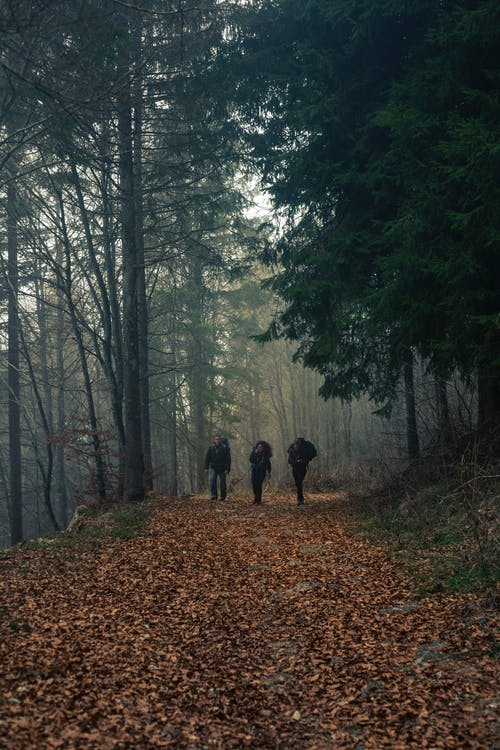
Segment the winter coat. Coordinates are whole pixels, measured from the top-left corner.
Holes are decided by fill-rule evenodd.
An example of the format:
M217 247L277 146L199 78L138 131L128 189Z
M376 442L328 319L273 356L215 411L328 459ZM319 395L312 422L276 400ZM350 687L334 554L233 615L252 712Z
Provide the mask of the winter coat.
M215 470L220 472L225 471L230 471L231 465L231 455L229 446L222 444L218 446L214 443L208 448L205 459L205 469L214 468Z
M263 482L265 478L266 472L270 475L271 473L271 463L269 458L265 452L259 453L253 449L249 458L251 466L252 475L252 479L259 482Z
M303 466L307 467L308 461L305 455L301 454L300 446L298 450L295 449L294 444L291 444L288 449L288 463L293 467L299 466Z

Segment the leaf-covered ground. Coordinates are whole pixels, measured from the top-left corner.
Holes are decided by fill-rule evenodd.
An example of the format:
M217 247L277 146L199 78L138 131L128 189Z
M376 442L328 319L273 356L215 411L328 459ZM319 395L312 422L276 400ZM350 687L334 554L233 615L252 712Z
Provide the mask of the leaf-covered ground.
M361 540L350 532L342 496L310 495L304 509L295 507L291 497L275 496L259 508L240 497L216 504L204 499L159 501L145 531L134 539L106 538L65 547L55 544L0 556L0 748L79 748L104 750L108 748L279 748L286 750L389 748L494 748L498 730L499 697L493 649L493 615L472 596L412 599L411 586L390 563L383 549Z

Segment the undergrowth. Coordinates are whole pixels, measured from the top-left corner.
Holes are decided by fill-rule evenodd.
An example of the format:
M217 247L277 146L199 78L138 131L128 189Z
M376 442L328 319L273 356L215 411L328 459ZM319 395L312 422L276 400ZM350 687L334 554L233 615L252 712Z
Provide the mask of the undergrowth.
M86 510L78 527L71 533L64 531L30 540L17 545L16 549L29 551L49 547L53 549L81 547L99 547L109 539L132 539L141 534L144 530L151 511L148 506L134 504L121 506L104 512L96 510ZM11 552L12 548L4 551L0 550L0 554Z
M415 594L422 595L433 592L484 592L488 600L495 600L499 569L499 541L498 502L500 498L500 464L498 460L498 441L491 439L483 444L475 438L445 451L439 451L417 462L378 491L355 499L353 510L357 529L363 536L383 541L394 560L410 573L415 583Z

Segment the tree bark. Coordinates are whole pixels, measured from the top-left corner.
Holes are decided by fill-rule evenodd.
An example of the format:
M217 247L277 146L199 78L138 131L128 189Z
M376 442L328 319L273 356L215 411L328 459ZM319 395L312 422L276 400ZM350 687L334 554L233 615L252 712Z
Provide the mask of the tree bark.
M64 386L65 382L64 345L66 338L65 324L64 297L63 291L58 283L56 292L58 304L56 315L56 334L57 338L56 355L56 413L55 417L57 434L61 436L65 433L66 407ZM55 446L55 477L58 501L59 517L62 528L66 528L69 521L69 509L66 476L64 442ZM62 269L63 261L63 250L61 242L57 243L57 266Z
M124 485L124 500L129 501L140 501L145 497L141 413L141 398L139 348L138 294L140 261L137 249L135 211L132 126L131 87L128 50L122 46L120 71L123 84L119 95L118 108L119 159L121 211L121 230L123 277L124 288L123 293L124 375L125 470Z
M174 496L178 495L179 485L178 479L177 436L177 377L175 367L172 371L171 390L169 396L168 412L169 434L167 435L169 476L168 475L167 491Z
M125 431L123 421L123 380L124 368L122 319L117 282L116 255L115 241L111 229L111 222L113 214L111 203L112 168L109 155L109 140L108 123L104 120L102 128L101 149L102 168L101 173L101 196L103 208L103 243L105 272L109 300L112 337L113 346L111 350L112 360L112 369L114 373L113 387L111 397L112 401L111 405L117 434L118 450L118 474L119 478L117 492L119 497L123 497L123 482L125 470Z
M19 284L18 271L17 199L17 192L15 187L12 183L7 190L7 207L8 285L9 290L8 303L8 379L9 401L9 458L10 522L11 544L17 544L23 540L22 463L21 444L20 405L19 352L19 328L18 291Z
M403 368L403 372L405 393L406 419L407 453L409 459L415 459L419 457L420 453L416 414L415 389L414 384L413 355L410 349L406 351Z
M150 404L149 369L149 321L146 279L144 233L143 186L142 151L142 78L137 70L134 85L134 184L135 230L138 281L137 294L137 306L139 341L140 395L142 448L144 456L144 483L147 491L153 491L153 474L151 440ZM136 44L140 52L140 26L139 24Z
M436 396L437 406L438 426L439 442L443 445L449 445L452 441L453 437L453 433L448 400L447 385L446 381L442 378L438 378L436 381Z
M344 449L347 460L350 461L352 457L352 433L351 429L352 421L352 402L342 402L341 405L342 423L343 429Z
M106 503L106 491L105 474L98 423L86 353L81 329L79 324L73 297L73 290L71 248L66 226L63 201L59 194L60 216L65 256L65 270L62 284L66 298L68 310L78 350L87 400L88 413L91 430L91 435L96 471L96 477L97 493L101 504Z
M23 348L23 355L26 361L30 378L42 425L45 436L45 442L47 457L47 464L45 468L41 460L37 454L37 463L40 469L43 481L44 504L51 522L55 530L59 530L59 524L56 517L52 503L52 498L53 452L51 440L51 429L38 385L29 351L24 338L22 328L20 328L20 337Z
M190 314L191 340L190 373L189 378L191 395L192 423L194 442L195 480L195 491L200 492L207 482L204 470L204 462L207 440L207 425L205 403L205 395L207 391L207 370L206 359L202 337L203 325L204 288L202 262L198 252L192 255L190 272L192 284L192 304Z
M110 294L107 289L104 275L96 255L89 217L85 203L79 175L75 164L71 162L72 176L84 229L88 254L100 294L100 300L98 305L96 291L96 306L99 312L103 327L103 344L102 349L103 353L102 364L109 385L111 398L111 410L116 431L119 450L119 455L123 453L125 442L122 408L122 395L120 381L114 366L113 347L113 327ZM116 284L113 274L110 292ZM106 280L111 281L109 272ZM119 366L124 366L121 361Z
M478 429L482 430L489 427L498 425L500 421L500 381L489 374L481 370L478 374L477 384L478 394Z

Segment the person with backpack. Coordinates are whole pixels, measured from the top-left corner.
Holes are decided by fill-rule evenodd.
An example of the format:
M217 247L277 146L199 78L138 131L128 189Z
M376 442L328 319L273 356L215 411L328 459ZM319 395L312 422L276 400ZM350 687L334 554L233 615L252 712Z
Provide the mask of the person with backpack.
M251 453L249 458L251 467L251 478L254 497L253 504L261 504L262 500L262 489L266 474L270 477L271 473L271 464L270 459L272 455L272 450L270 445L265 441L260 440L256 444Z
M303 483L307 470L309 462L317 455L316 449L312 442L306 440L302 437L296 437L288 449L288 462L291 466L294 479L297 491L297 505L304 505Z
M213 444L208 448L205 459L205 471L209 473L209 482L212 501L218 499L218 479L220 486L220 499L225 501L227 489L226 477L231 468L231 454L228 442L219 435L215 435Z

